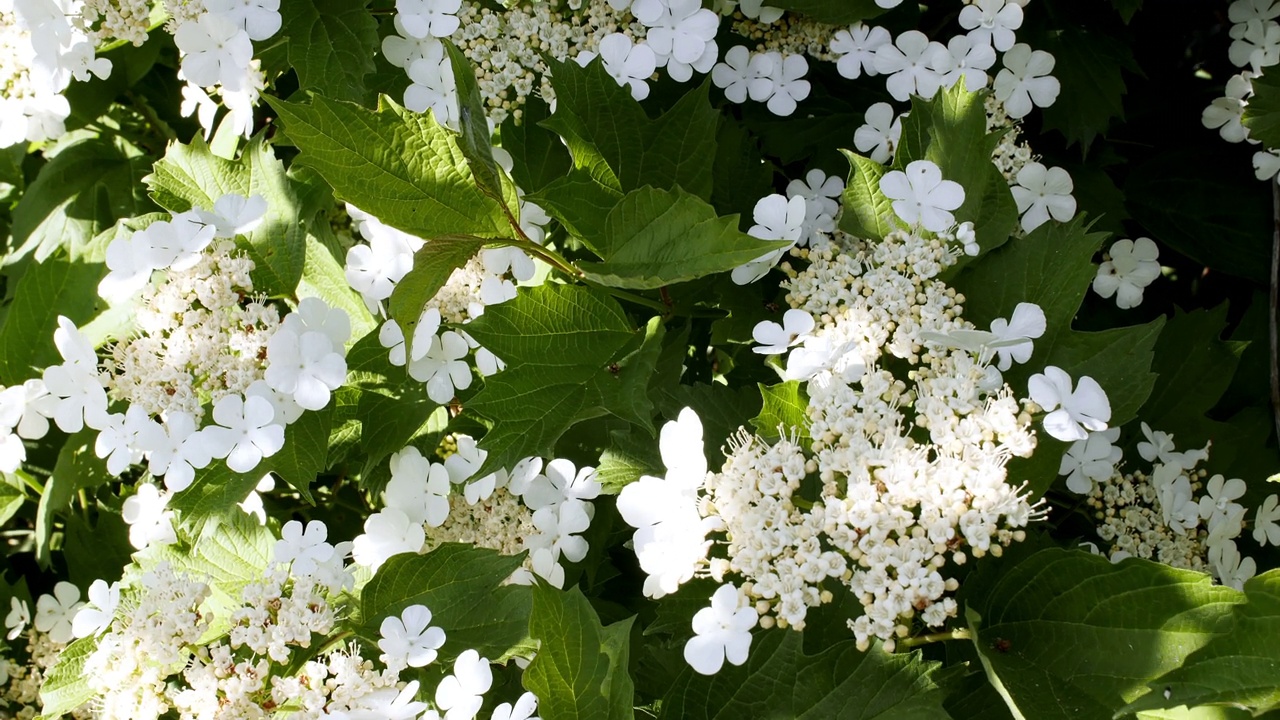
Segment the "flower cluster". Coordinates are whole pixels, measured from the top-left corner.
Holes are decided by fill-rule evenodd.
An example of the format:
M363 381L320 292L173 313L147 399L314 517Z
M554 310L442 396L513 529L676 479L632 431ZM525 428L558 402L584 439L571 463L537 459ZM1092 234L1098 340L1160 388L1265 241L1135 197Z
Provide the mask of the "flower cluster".
M15 596L10 599L10 609L5 618L6 635L0 642L0 713L6 717L29 718L38 715L41 709L40 692L43 684L67 644L80 634L75 632L76 618L84 607L79 588L69 582L58 582L52 594L42 595L37 599L34 623L28 602ZM69 714L76 719L97 717L87 703ZM9 645L25 635L25 642L13 646Z
M1224 140L1234 143L1245 142L1256 146L1261 142L1250 136L1249 130L1242 122L1244 112L1253 94L1253 80L1262 75L1265 69L1280 63L1280 6L1256 0L1236 0L1229 5L1228 16L1232 24L1229 35L1232 39L1228 54L1231 63L1244 70L1226 81L1224 96L1214 100L1202 113L1202 124L1209 129L1216 129ZM1258 180L1272 180L1280 170L1280 150L1263 148L1254 153L1253 163Z

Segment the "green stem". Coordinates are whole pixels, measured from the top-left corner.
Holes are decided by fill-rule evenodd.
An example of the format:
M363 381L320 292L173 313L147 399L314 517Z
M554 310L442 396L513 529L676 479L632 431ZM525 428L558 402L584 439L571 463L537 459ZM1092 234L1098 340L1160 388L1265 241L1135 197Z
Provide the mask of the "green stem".
M37 496L42 496L44 492L44 487L36 482L34 478L27 472L18 472L14 474L22 480L24 484L33 490Z
M903 639L897 643L897 647L908 648L912 648L931 643L955 640L968 640L972 638L970 631L964 628L954 630L929 634L913 637Z

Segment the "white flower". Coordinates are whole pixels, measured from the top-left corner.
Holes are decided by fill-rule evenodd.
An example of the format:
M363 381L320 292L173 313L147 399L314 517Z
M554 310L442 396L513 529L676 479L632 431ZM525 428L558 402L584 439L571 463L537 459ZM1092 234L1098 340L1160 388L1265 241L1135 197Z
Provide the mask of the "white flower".
M738 7L745 17L755 19L764 24L772 24L781 18L785 11L779 8L763 5L764 0L739 0Z
M224 16L212 13L203 13L196 20L182 23L175 32L175 43L184 55L181 62L182 76L203 88L220 84L232 91L239 90L244 84L245 71L253 57L252 41L246 31Z
M1040 50L1033 51L1028 44L1018 43L1003 55L1004 68L998 73L993 85L995 97L1002 102L1008 115L1015 119L1025 117L1034 106L1047 107L1053 104L1060 91L1060 82L1050 75L1056 62L1051 54Z
M320 332L327 336L333 345L335 351L345 355L345 345L351 334L350 316L342 308L329 306L327 302L317 297L306 297L300 300L295 311L285 316L281 325L299 336L309 331Z
M1280 497L1274 494L1267 497L1261 506L1256 509L1253 536L1260 546L1269 544L1276 546L1280 545Z
M1193 496L1193 491L1188 477L1182 474L1178 467L1160 465L1153 469L1152 482L1157 492L1157 498L1164 522L1172 530L1180 535L1185 535L1187 530L1192 530L1198 526L1200 521L1198 505Z
M321 332L309 331L298 334L281 325L267 343L267 365L264 378L272 389L289 396L303 408L309 410L321 410L329 403L331 392L345 383L347 368L343 355L337 352L328 336Z
M447 331L438 336L432 336L429 346L422 359L413 361L409 364L409 373L414 379L426 383L427 396L436 403L445 404L452 400L456 390L464 390L470 387L472 379L470 367L463 359L467 356L469 349L465 339L458 333L453 331Z
M1015 31L1021 27L1023 20L1023 9L1017 3L1004 0L977 0L961 9L958 19L960 26L969 31L968 36L975 45L983 44L991 46L996 50L1003 52L1013 47L1015 40Z
M799 245L806 245L819 233L830 233L836 229L836 217L840 209L840 199L845 187L844 181L838 176L829 176L820 169L808 170L804 179L791 180L786 189L788 198L803 197L806 202L806 214Z
M1256 574L1256 563L1252 557L1242 557L1234 541L1227 540L1209 547L1208 556L1209 561L1222 584L1242 591L1245 582Z
M877 49L892 42L890 33L883 27L870 27L860 22L852 24L848 29L843 29L836 32L830 44L832 54L838 55L837 70L841 76L850 79L856 79L864 72L870 77L878 74L875 61Z
M537 708L537 697L531 693L525 691L517 700L515 704L503 703L494 708L491 720L538 720L533 714Z
M107 630L113 621L120 599L120 591L119 582L108 585L104 580L98 579L91 584L88 590L88 604L81 607L72 620L72 633L77 638L81 638L98 635Z
M767 108L774 114L780 116L790 116L796 109L797 103L807 98L811 91L811 84L802 78L808 73L808 63L804 55L794 54L783 56L778 52L767 53L772 63L772 72L769 77L772 83L773 93L768 97Z
M320 565L330 560L334 553L334 547L327 542L327 528L324 522L317 520L310 520L304 528L300 521L292 520L284 525L281 531L281 539L276 542L273 551L273 563L291 564L291 571L298 576L311 576Z
M377 233L370 236L368 244L356 244L347 251L344 273L349 284L366 299L366 304L374 304L390 297L395 286L413 267L414 250L402 233Z
M1059 475L1068 475L1066 484L1068 489L1078 494L1087 495L1092 492L1095 483L1104 482L1112 476L1116 465L1122 459L1122 450L1112 444L1119 439L1120 428L1113 428L1105 431L1089 433L1087 439L1075 441L1068 449L1060 462Z
M757 623L758 614L751 606L742 607L738 590L732 585L726 584L717 589L711 599L711 606L697 611L692 620L692 626L695 636L686 643L683 653L686 660L693 669L702 675L714 675L720 670L726 658L733 665L741 665L746 662L752 638L750 631Z
M671 78L686 83L691 77L694 70L704 74L710 72L716 62L719 50L714 40L719 27L720 18L715 12L702 8L700 0L665 0L667 6L655 22L644 22L650 27L645 40L656 56L657 66L666 68Z
M554 508L569 500L592 500L598 496L602 488L598 481L595 467L584 467L578 470L572 461L565 459L554 459L546 465L544 472L533 477L525 483L521 493L524 504L535 511L545 508ZM514 493L514 482L511 489Z
M963 188L957 183L943 179L940 168L932 162L925 160L917 160L908 164L904 171L890 171L880 179L880 188L886 197L893 200L892 206L896 215L909 225L919 225L930 232L943 232L955 225L955 218L951 211L958 209L964 203L965 195Z
M398 13L392 21L397 34L389 35L382 40L382 51L388 62L397 67L406 68L418 59L434 59L437 63L444 54L444 47L441 41L437 38L430 36L420 38L414 37L405 29Z
M95 455L106 460L106 469L113 475L118 475L130 466L142 461L142 450L139 446L139 435L146 431L147 427L153 424L147 412L140 405L132 405L125 414L109 414L107 423L101 430L95 441Z
M17 638L31 621L30 609L26 602L16 597L11 597L11 608L5 619L5 626L7 630L6 639L12 641Z
M470 481L464 491L470 505L480 500L487 498L499 484L499 474L492 473L477 479L472 478L483 465L489 453L479 448L474 438L461 434L455 434L456 451L445 460L445 467L452 483L459 484Z
M1048 168L1037 162L1029 162L1017 174L1017 185L1010 187L1021 217L1021 225L1024 231L1031 232L1052 217L1061 222L1067 222L1075 215L1077 204L1072 194L1074 187L1069 174L1060 167Z
M1228 33L1233 40L1228 50L1228 56L1231 62L1240 67L1250 67L1255 73L1280 61L1280 24L1270 20L1259 20L1255 19L1234 25Z
M1256 144L1256 140L1249 138L1249 131L1242 124L1243 111L1248 104L1247 100L1252 94L1251 73L1245 72L1231 77L1226 84L1225 96L1215 99L1202 113L1202 124L1208 129L1218 129L1222 138L1228 142L1237 143L1247 140Z
M453 674L445 677L437 687L435 698L437 707L445 711L444 720L470 720L476 716L483 703L483 696L492 686L492 673L488 659L480 657L477 651L469 649L458 656L455 662Z
M1253 20L1270 20L1280 17L1280 7L1275 0L1236 0L1228 7L1228 17L1232 23L1243 23Z
M98 286L98 294L110 302L117 302L134 296L147 285L155 268L151 261L153 252L140 231L128 237L117 237L108 244L105 255L105 262L109 272L103 277Z
M773 92L773 82L769 77L772 66L772 62L763 62L764 54L751 54L745 46L735 46L725 53L724 61L715 65L711 74L713 83L723 90L727 99L735 103L744 103L749 95L758 101L768 98Z
M949 88L964 80L964 88L973 93L985 87L989 78L986 71L994 65L996 58L995 52L990 45L975 42L969 36L956 36L950 40L944 52L938 52L933 55L931 67L942 76L942 84Z
M431 110L438 124L454 128L457 123L456 111L457 93L456 82L449 59L445 57L442 49L431 57L413 60L407 67L407 73L413 82L404 92L404 104L407 109L416 112L424 112Z
M753 217L756 223L747 233L752 236L764 240L784 240L796 243L801 235L808 206L803 197L795 197L788 200L784 195L774 194L759 200L753 209ZM788 250L790 245L770 252L732 271L731 278L735 284L742 285L754 282L763 277Z
M65 362L46 368L43 374L43 381L51 394L58 399L53 417L59 429L69 434L78 432L86 425L97 430L106 426L107 420L107 397L97 372L97 358L91 345L71 321L59 315L59 327L54 333L54 342Z
M164 427L151 423L138 434L138 443L149 455L149 470L155 476L164 478L165 487L172 492L179 492L190 486L194 480L195 470L206 467L212 459L204 443L197 436L196 422L190 414L182 411L168 412Z
M1033 340L1041 337L1046 329L1046 319L1043 311L1037 304L1020 302L1015 309L1009 321L999 318L992 321L990 329L996 340L988 345L998 357L997 367L1002 371L1010 370L1013 362L1024 363L1030 359L1034 349Z
M769 355L785 353L790 347L804 340L814 329L816 323L810 314L802 310L790 309L784 315L782 324L764 320L753 328L753 339L762 345L753 348L754 352Z
M129 535L131 545L140 550L152 545L168 545L177 541L172 522L174 513L166 508L171 496L167 493L161 493L155 485L147 483L139 486L136 493L125 500L122 509L123 520L130 526Z
M409 681L402 689L393 685L369 692L359 697L355 702L358 705L346 714L347 720L416 720L420 717L431 717L435 711L428 711L428 703L414 700L420 688L420 680ZM423 710L427 710L427 715L422 716Z
M1208 521L1210 525L1215 525L1214 518L1228 516L1243 511L1242 507L1233 501L1243 496L1247 488L1246 484L1242 479L1236 478L1228 480L1221 474L1216 474L1210 478L1205 487L1206 494L1199 499L1199 511L1200 517Z
M284 446L284 426L275 422L275 411L270 401L258 396L243 397L233 394L222 397L213 407L213 418L217 425L206 426L199 433L204 450L213 458L226 458L228 467L235 472L248 472L258 465L262 458L273 455Z
M649 88L646 81L652 76L657 67L657 59L653 49L644 43L634 45L630 37L620 33L612 33L599 40L599 56L607 73L621 86L628 87L634 99L638 101L643 100L649 95ZM585 67L596 54L583 52L576 61Z
M1254 154L1252 161L1257 179L1261 181L1266 181L1275 177L1280 171L1280 152L1274 151L1259 151Z
M73 619L83 604L80 600L80 590L71 583L63 581L55 585L53 595L43 595L38 598L34 624L36 630L47 633L54 642L66 644L73 640Z
M895 117L894 109L890 104L881 102L870 105L865 114L866 123L855 130L854 139L855 147L874 161L886 164L892 157L901 136L902 120L907 114Z
M252 232L262 223L268 208L266 201L261 195L255 194L249 197L236 194L226 194L216 200L212 211L196 210L198 216L207 224L213 226L217 238L230 239L240 235L246 235Z
M0 391L0 425L13 428L19 437L32 440L43 438L49 430L49 418L53 417L58 405L58 399L52 396L41 379L35 378Z
M1054 438L1066 442L1086 439L1089 431L1101 431L1106 429L1111 416L1111 409L1106 393L1092 377L1081 377L1073 392L1071 376L1057 366L1047 366L1044 373L1031 376L1028 383L1030 398L1048 413L1044 420L1044 428Z
M579 536L590 526L589 504L581 500L567 499L553 506L543 507L534 513L532 520L540 535L530 539L530 547L545 547L550 549L556 557L563 556L571 562L579 562L584 558L589 547L588 541Z
M413 37L421 38L429 36L440 38L451 36L458 28L461 22L457 16L461 6L461 0L396 0L397 18L400 25Z
M1109 251L1110 259L1100 265L1092 286L1095 292L1104 299L1115 295L1117 306L1122 309L1134 308L1141 303L1145 288L1160 275L1161 267L1158 261L1159 249L1153 241L1146 237L1135 240L1123 239L1113 244Z
M1137 449L1141 457L1149 462L1154 462L1158 459L1161 464L1176 465L1185 470L1192 470L1198 463L1207 459L1208 455L1206 449L1176 452L1172 436L1164 432L1152 430L1146 423L1142 421L1141 428L1146 440L1137 444Z
M422 525L411 521L404 512L396 508L386 507L381 511L370 516L363 525L365 533L356 537L353 544L352 553L353 561L374 571L391 556L402 553L416 553L421 549L425 540L425 535Z
M391 478L383 494L384 505L401 509L413 522L438 528L447 519L449 512L450 477L444 465L429 462L416 447L409 446L392 455L390 459Z
M437 658L437 650L445 643L445 633L440 627L431 627L432 613L425 605L415 604L405 608L399 617L391 616L384 619L380 627L380 639L377 644L383 653L379 659L390 667L399 668L410 667L421 668L431 663Z
M217 13L234 23L238 27L243 28L252 40L259 41L271 38L281 28L280 0L203 0L205 9L210 13Z
M946 52L946 48L939 43L930 41L924 34L916 30L910 30L899 35L892 45L887 43L878 48L876 52L875 65L878 72L889 76L886 82L887 89L896 101L905 102L914 94L926 99L931 99L941 87L942 77L933 69L935 54Z
M135 252L144 252L148 254L147 262L152 269L170 268L181 271L194 267L206 247L214 240L216 229L213 225L206 223L194 210L174 215L170 221L157 221L131 236Z

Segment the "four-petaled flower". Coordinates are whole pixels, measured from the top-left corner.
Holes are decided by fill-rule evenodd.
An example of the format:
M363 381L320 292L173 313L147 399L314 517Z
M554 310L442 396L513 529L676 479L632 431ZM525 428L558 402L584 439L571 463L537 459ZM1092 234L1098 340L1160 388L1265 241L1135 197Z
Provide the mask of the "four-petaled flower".
M753 328L753 339L762 345L753 348L754 352L769 355L785 353L790 347L804 340L815 329L815 321L809 313L798 309L790 309L784 315L782 324L770 321L762 321Z
M753 607L742 607L738 589L732 585L726 584L717 589L711 599L711 606L697 611L692 620L692 626L695 636L687 641L683 653L686 660L693 669L702 675L713 675L721 669L726 659L733 665L743 665L747 660L752 637L750 631L757 623L758 615Z

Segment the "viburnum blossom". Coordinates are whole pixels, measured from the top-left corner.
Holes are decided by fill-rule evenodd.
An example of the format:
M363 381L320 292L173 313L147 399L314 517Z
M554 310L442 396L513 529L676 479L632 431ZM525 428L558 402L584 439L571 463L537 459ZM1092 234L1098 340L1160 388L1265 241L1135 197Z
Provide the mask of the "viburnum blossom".
M918 225L931 232L942 232L955 225L955 218L951 211L958 209L964 203L965 191L959 184L942 178L941 169L935 164L926 160L917 160L908 164L903 171L896 170L885 174L880 181L881 191L891 200L894 211L901 220L909 225Z
M683 653L686 660L693 669L702 675L715 675L721 668L725 660L734 665L741 665L746 662L752 638L750 630L756 626L758 617L755 609L749 606L744 607L737 589L732 585L723 585L712 595L710 607L700 609L692 618L692 626L695 636L687 641Z
M875 60L877 51L880 47L891 43L891 36L884 27L871 27L857 21L847 29L836 31L830 45L831 52L839 57L837 61L837 70L841 76L850 79L856 79L863 73L873 76L878 74Z
M1063 370L1055 366L1047 366L1043 374L1032 375L1028 382L1031 399L1041 406L1048 414L1044 420L1045 430L1052 436L1065 442L1072 442L1086 439L1090 431L1095 432L1105 430L1111 417L1111 409L1108 397L1097 381L1090 377L1081 377L1073 390L1071 377Z
M166 545L177 541L173 525L174 512L166 508L172 495L165 493L161 493L155 485L146 483L139 486L136 493L125 500L122 509L123 520L129 525L129 537L131 545L137 549L144 549L151 545Z
M365 532L354 539L352 554L354 561L358 564L375 570L391 557L397 554L420 551L425 540L425 533L421 524L413 522L404 512L395 508L388 507L368 517L363 526Z
M320 520L310 520L305 527L301 522L293 520L286 523L281 529L281 539L276 542L273 552L273 563L291 564L291 572L301 576L310 576L321 565L329 561L334 556L334 547L327 542L327 526Z
M783 240L795 244L801 237L807 210L805 199L799 196L788 199L782 195L774 194L759 200L754 207L753 216L756 224L748 230L748 234L761 240ZM734 269L731 274L733 282L740 285L750 284L764 277L789 248L784 247L765 254L749 263Z
M1022 8L1018 3L1007 0L978 0L961 8L958 20L961 27L969 30L968 37L976 44L986 44L1001 52L1007 51L1013 46L1016 39L1015 31L1021 27L1024 18Z
M457 14L461 7L461 0L396 0L397 19L400 24L411 36L419 38L432 37L442 38L450 36L459 29L460 21Z
M1017 174L1017 183L1011 189L1021 217L1021 227L1026 232L1032 231L1052 218L1061 222L1069 222L1076 213L1077 203L1072 194L1074 186L1069 174L1062 167L1047 168L1036 161L1025 165Z
M753 338L762 345L753 348L754 352L769 355L786 353L789 348L805 339L815 329L815 322L811 315L802 310L790 309L784 313L782 325L768 320L757 324L753 331Z
M916 30L910 30L899 35L892 44L887 43L877 48L875 63L877 72L889 76L885 83L891 96L900 102L906 102L913 94L928 100L933 98L942 85L942 76L934 68L936 54L948 52L940 43L929 41L927 36Z
M1253 524L1253 538L1261 545L1269 544L1273 546L1280 546L1280 496L1273 494L1268 496L1256 511Z
M220 84L229 90L239 90L245 83L245 71L253 56L252 42L248 33L229 18L217 13L206 13L193 21L180 24L174 38L179 50L183 53L181 68L186 78L198 85L206 87Z
M1024 117L1035 107L1047 107L1053 104L1061 89L1060 81L1049 75L1053 70L1055 63L1053 56L1045 51L1033 50L1028 44L1020 43L1010 48L1003 56L1004 68L997 74L993 86L995 97L1001 102L1010 117L1016 119Z
M262 458L273 455L284 446L284 425L277 421L275 410L270 402L259 396L226 395L213 406L213 418L216 424L204 427L199 434L203 451L213 458L226 458L228 468L238 472L248 472L258 465Z
M866 123L856 130L854 136L855 147L874 161L885 164L891 159L901 137L902 121L906 114L895 116L894 109L890 104L881 102L871 105L865 112Z
M444 720L469 720L475 717L483 703L483 695L489 691L493 680L489 660L480 656L476 650L469 649L463 652L455 661L452 674L445 677L437 687L435 698L437 707L445 711Z
M37 631L48 633L54 642L68 643L74 638L73 621L76 614L84 604L80 599L80 590L72 583L61 581L55 584L53 594L42 595L37 599L34 626Z
M1103 298L1115 297L1117 306L1123 310L1138 306L1142 301L1145 288L1160 276L1161 267L1158 261L1159 248L1151 239L1143 237L1135 240L1122 239L1113 244L1108 252L1109 258L1100 265L1092 285L1095 292Z
M1107 431L1090 433L1086 439L1074 442L1063 455L1058 473L1067 476L1066 484L1068 489L1076 493L1086 495L1090 493L1097 482L1103 482L1112 476L1116 465L1122 459L1122 450L1112 444L1119 440L1120 428L1112 428Z
M598 56L601 60L605 69L618 84L629 88L635 101L644 100L649 94L648 80L656 70L657 58L652 48L646 44L634 44L630 38L620 33L613 33L600 40ZM584 66L598 55L589 52L585 52L576 59L579 64Z
M120 602L120 586L119 582L109 584L101 579L96 579L87 590L88 602L77 611L72 621L72 633L76 638L80 638L98 635L107 630L113 621L116 610Z
M10 598L10 610L5 618L6 640L12 641L18 637L31 622L30 608L26 602L15 596Z
M665 67L669 76L680 83L691 79L693 70L703 74L710 72L717 61L718 51L715 39L720 19L716 13L702 7L700 0L662 0L666 8L651 20L640 18L648 27L647 42L655 55L658 67ZM641 17L641 12L636 12L637 19Z
M441 628L431 626L432 613L425 605L415 604L404 609L399 617L389 616L382 621L380 628L381 639L376 643L383 652L379 659L390 667L425 667L436 659L438 650L445 642L445 633Z

